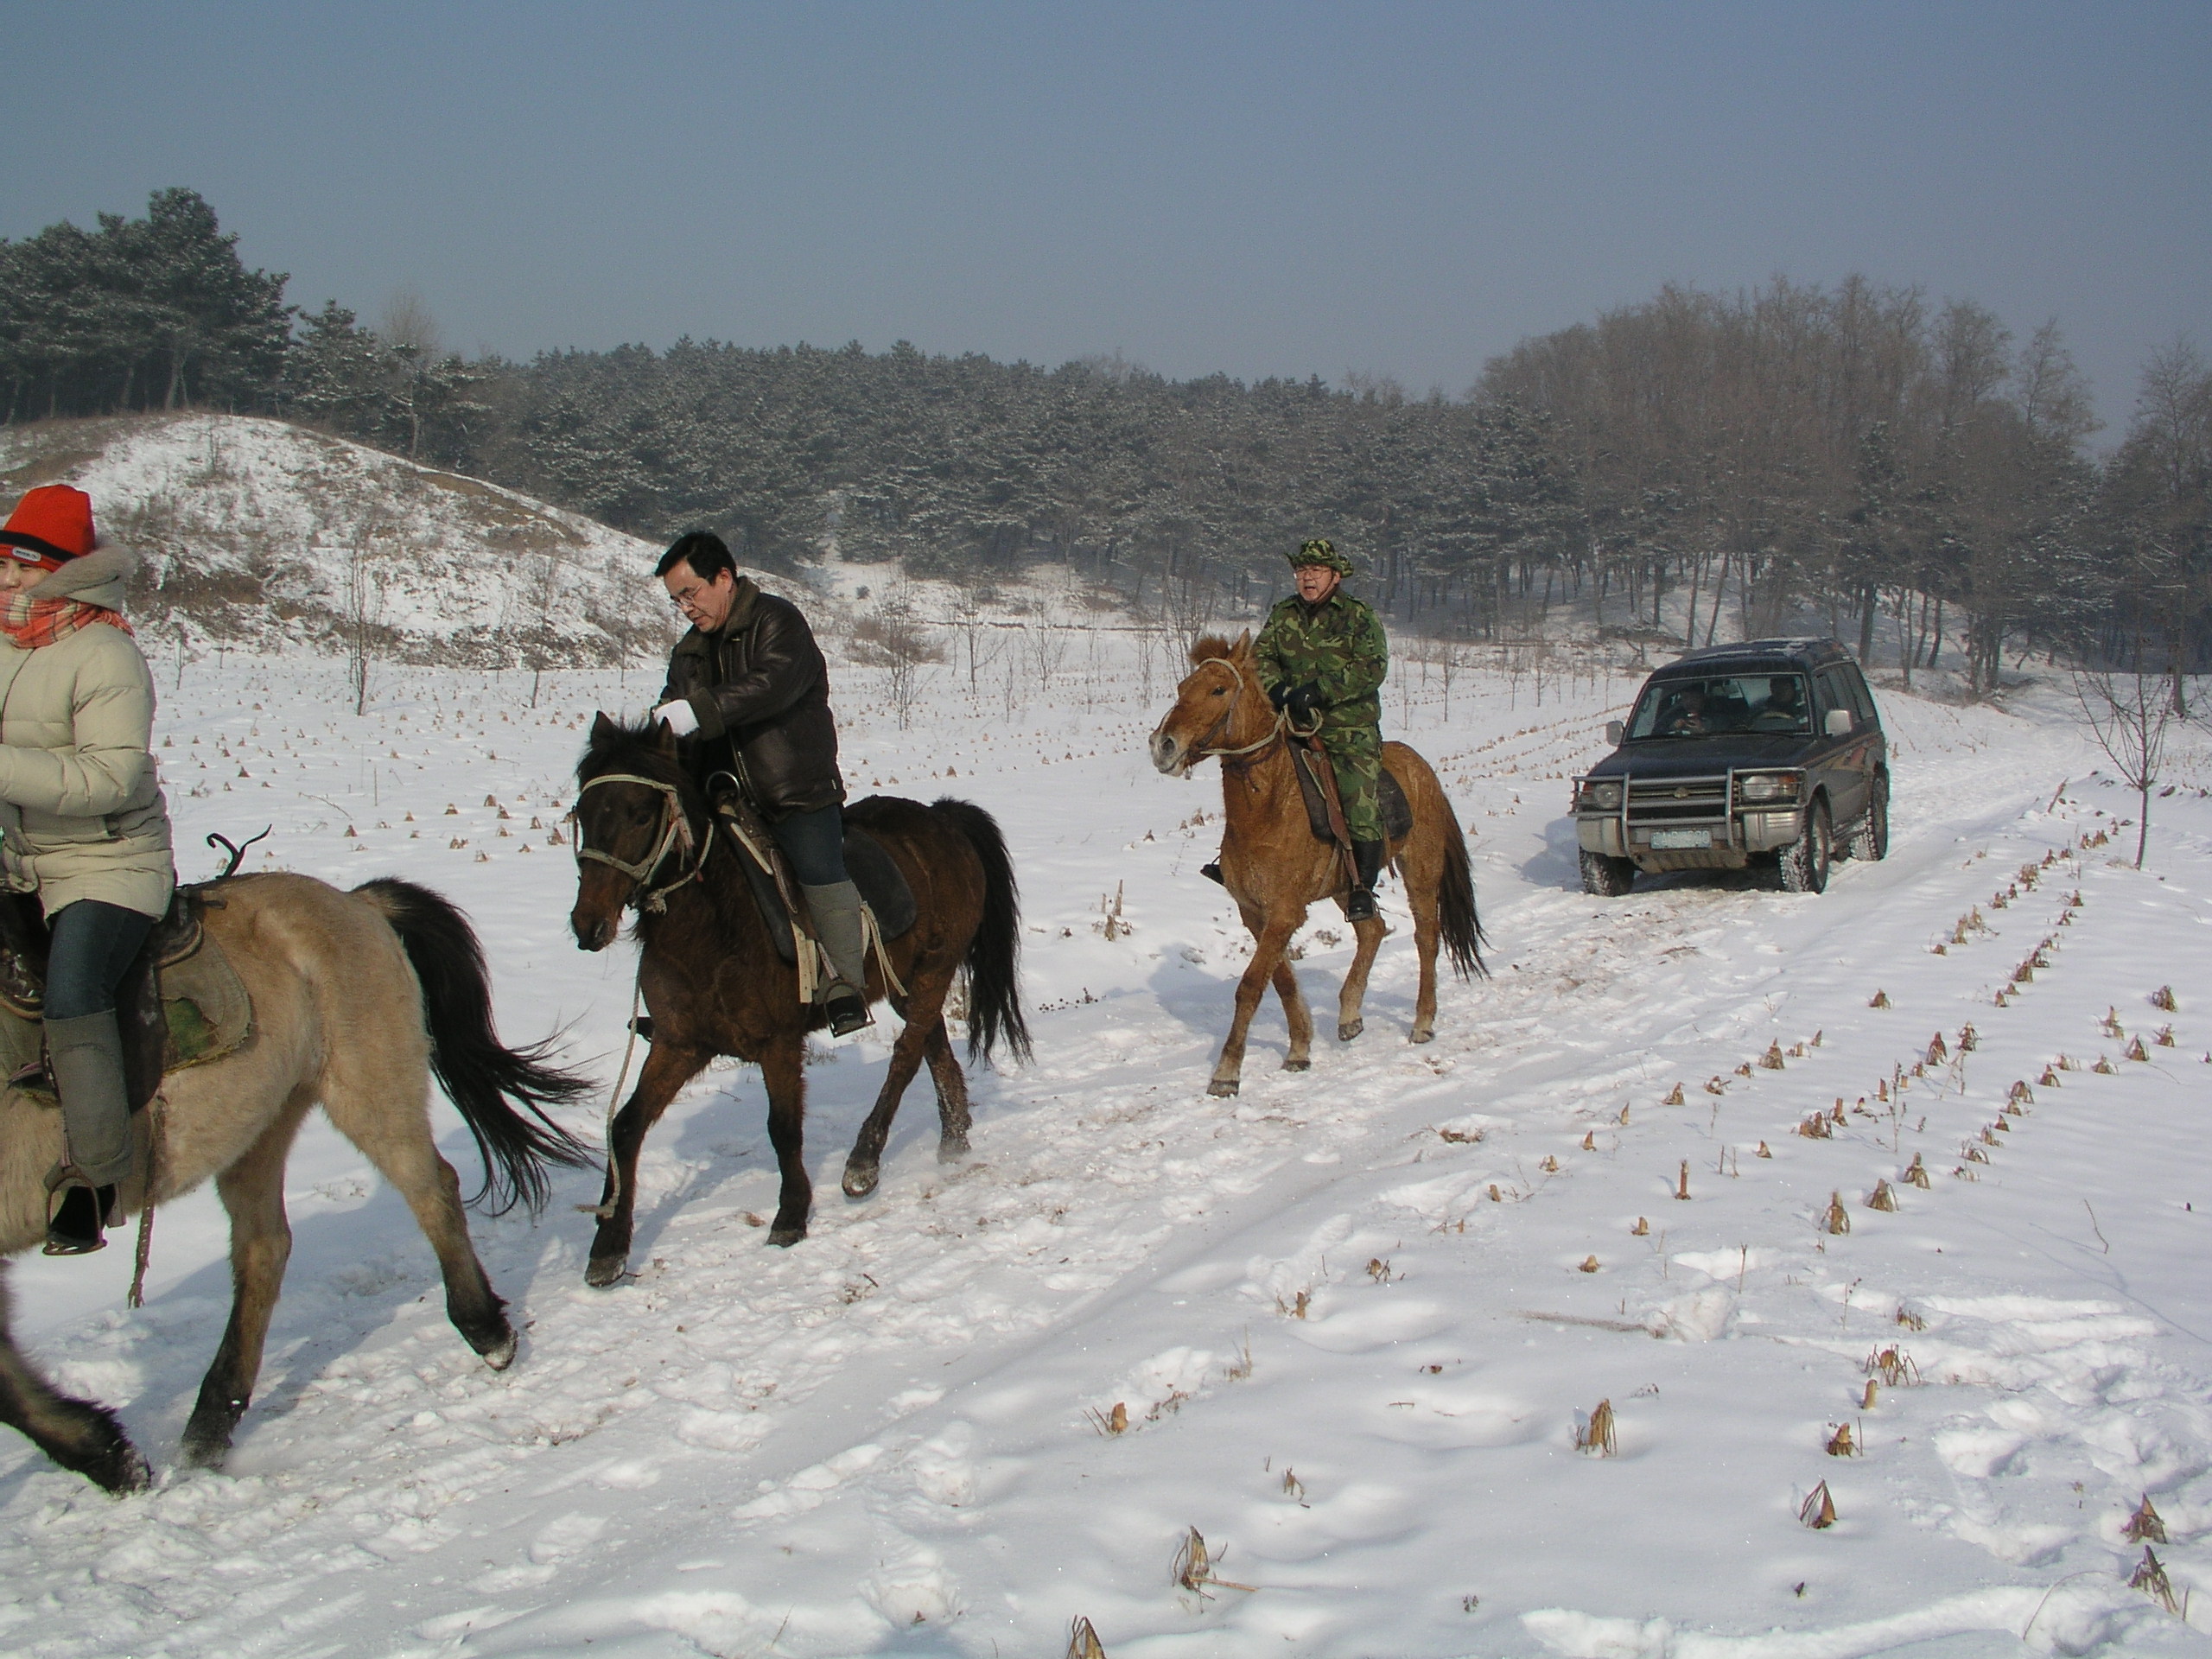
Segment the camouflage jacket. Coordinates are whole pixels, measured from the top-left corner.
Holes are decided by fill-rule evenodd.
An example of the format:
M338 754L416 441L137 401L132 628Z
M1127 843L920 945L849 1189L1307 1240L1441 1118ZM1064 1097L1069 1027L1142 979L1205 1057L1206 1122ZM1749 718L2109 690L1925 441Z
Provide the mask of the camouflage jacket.
M1321 605L1313 607L1294 594L1276 603L1254 645L1262 688L1271 692L1280 686L1318 685L1324 706L1322 734L1354 728L1380 728L1380 690L1388 672L1388 645L1383 626L1370 606L1339 589Z

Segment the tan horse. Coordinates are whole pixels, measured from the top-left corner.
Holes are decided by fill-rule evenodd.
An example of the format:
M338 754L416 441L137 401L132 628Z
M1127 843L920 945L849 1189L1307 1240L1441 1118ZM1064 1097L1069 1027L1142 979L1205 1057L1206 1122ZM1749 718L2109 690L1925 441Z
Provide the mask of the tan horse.
M1256 942L1239 983L1234 1020L1208 1088L1215 1096L1237 1094L1249 1029L1266 986L1272 982L1283 1006L1290 1035L1286 1071L1309 1067L1313 1020L1285 950L1313 903L1349 891L1343 861L1333 844L1313 836L1288 746L1287 728L1260 686L1249 629L1233 645L1218 636L1205 636L1191 648L1193 669L1148 741L1151 759L1161 772L1179 777L1208 757L1221 758L1226 829L1219 858L1223 880ZM1408 746L1393 741L1382 747L1382 765L1399 782L1413 810L1412 830L1387 846L1387 862L1403 880L1414 921L1421 977L1411 1041L1432 1040L1436 1011L1436 957L1440 939L1461 978L1484 972L1479 952L1483 940L1463 832L1430 766ZM1380 918L1354 924L1357 950L1339 995L1338 1038L1350 1042L1363 1030L1363 999L1370 968L1386 930Z
M544 1200L544 1165L588 1163L583 1149L537 1111L540 1104L574 1097L589 1085L547 1065L542 1051L503 1048L492 1025L488 981L480 949L464 917L438 895L396 879L373 881L346 893L306 876L272 873L225 880L213 887L204 925L227 955L253 1000L254 1034L230 1056L169 1075L162 1087L159 1147L153 1146L153 1108L136 1118L137 1171L118 1196L130 1211L143 1205L149 1158L159 1158L154 1199L164 1203L213 1175L231 1222L234 1301L229 1325L183 1435L187 1461L219 1466L251 1398L291 1243L283 1198L285 1159L305 1115L316 1103L404 1197L437 1256L453 1325L494 1370L512 1363L518 1340L470 1243L456 1173L438 1154L430 1130L428 1084L434 1072L474 1134L486 1161L486 1191L498 1208ZM24 1433L57 1462L118 1493L145 1486L150 1469L108 1409L57 1393L29 1367L9 1335L4 1260L0 1260L0 1420ZM11 1090L0 1091L0 1258L22 1253L46 1233L45 1175L63 1151L60 1113Z

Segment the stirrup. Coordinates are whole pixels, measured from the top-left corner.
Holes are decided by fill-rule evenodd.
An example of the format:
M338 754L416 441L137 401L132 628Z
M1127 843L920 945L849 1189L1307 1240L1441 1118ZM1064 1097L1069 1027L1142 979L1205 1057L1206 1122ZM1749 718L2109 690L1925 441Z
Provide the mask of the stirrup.
M1343 912L1347 921L1357 922L1377 918L1379 913L1375 895L1371 888L1354 887L1350 889L1343 903Z
M861 1030L874 1023L864 996L842 982L837 982L824 998L823 1007L829 1020L830 1034L834 1038L841 1038Z
M48 1193L48 1223L42 1254L51 1256L86 1255L105 1248L105 1227L112 1221L116 1189L112 1185L92 1188L71 1174L66 1174Z

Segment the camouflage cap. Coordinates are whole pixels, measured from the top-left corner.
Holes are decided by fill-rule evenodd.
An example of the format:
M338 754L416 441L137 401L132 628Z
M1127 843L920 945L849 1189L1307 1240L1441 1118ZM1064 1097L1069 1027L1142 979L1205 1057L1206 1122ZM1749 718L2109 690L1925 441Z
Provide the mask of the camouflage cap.
M1355 574L1354 565L1347 556L1338 552L1332 541L1325 538L1306 540L1296 553L1287 556L1287 561L1294 569L1309 566L1319 566L1334 571L1340 576L1348 577Z

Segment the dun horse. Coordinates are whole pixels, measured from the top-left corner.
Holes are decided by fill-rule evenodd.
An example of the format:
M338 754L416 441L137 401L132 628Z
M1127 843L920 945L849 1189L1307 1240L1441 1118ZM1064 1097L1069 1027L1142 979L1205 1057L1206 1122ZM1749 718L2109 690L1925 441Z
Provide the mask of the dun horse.
M167 1201L213 1174L230 1221L234 1301L227 1329L185 1430L182 1452L193 1465L220 1465L253 1391L291 1243L283 1198L286 1157L306 1113L316 1103L405 1198L441 1263L451 1323L493 1370L512 1362L518 1339L468 1239L457 1174L438 1154L431 1133L427 1089L433 1071L473 1132L486 1163L485 1194L499 1207L543 1202L546 1164L586 1164L584 1150L538 1112L539 1105L574 1098L588 1084L548 1065L542 1051L503 1048L493 1028L485 961L465 918L439 896L396 879L373 881L346 893L305 876L270 873L216 883L203 921L252 997L253 1035L229 1056L169 1075L162 1090L158 1142L151 1132L152 1108L136 1119L137 1172L118 1196L133 1211L148 1201L144 1171L156 1171L154 1200ZM0 1261L0 1420L22 1431L58 1463L118 1493L145 1486L149 1467L108 1409L57 1393L25 1361L8 1334L5 1263ZM45 1236L45 1173L62 1154L61 1115L11 1090L0 1093L0 1256L19 1254Z
M1234 643L1206 635L1192 647L1192 671L1179 686L1176 702L1149 738L1150 756L1160 772L1179 777L1210 756L1221 758L1226 830L1219 860L1224 881L1256 944L1238 986L1233 1023L1210 1083L1212 1096L1237 1094L1249 1029L1267 984L1272 982L1284 1007L1290 1040L1284 1070L1309 1067L1313 1020L1285 950L1312 904L1347 891L1342 861L1333 844L1313 835L1288 745L1287 728L1259 684L1249 630ZM1414 918L1421 976L1411 1041L1431 1041L1436 1014L1436 957L1440 939L1461 978L1481 973L1481 932L1463 832L1432 769L1414 750L1393 741L1382 747L1382 766L1398 782L1412 810L1412 830L1388 842L1387 859L1403 880ZM1363 1030L1363 1003L1370 970L1386 930L1379 918L1355 924L1357 949L1340 992L1338 1035L1349 1042Z
M570 925L582 948L596 951L613 941L626 906L639 908L639 988L652 1021L652 1048L635 1090L616 1116L610 1136L607 1179L586 1274L588 1284L608 1287L624 1275L632 1240L637 1162L645 1135L680 1090L720 1053L759 1065L769 1097L768 1133L779 1165L781 1194L767 1243L790 1246L805 1236L812 1192L803 1157L804 1034L824 1023L820 1010L799 1001L796 969L781 962L738 860L746 855L715 823L664 728L623 728L602 715L595 721L580 770L575 836L581 874ZM875 797L846 809L847 822L872 836L899 867L917 903L913 925L887 947L902 992L891 997L904 1022L878 1097L847 1160L842 1186L853 1198L874 1191L881 1152L904 1092L925 1059L937 1090L942 1160L966 1155L970 1117L965 1084L942 1014L957 974L966 970L970 1059L1001 1045L1025 1055L1029 1043L1017 995L1019 905L1015 880L996 822L971 803ZM871 1004L887 996L881 965L871 950L866 992Z

